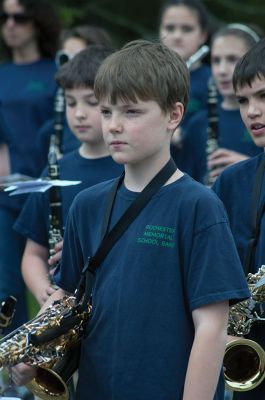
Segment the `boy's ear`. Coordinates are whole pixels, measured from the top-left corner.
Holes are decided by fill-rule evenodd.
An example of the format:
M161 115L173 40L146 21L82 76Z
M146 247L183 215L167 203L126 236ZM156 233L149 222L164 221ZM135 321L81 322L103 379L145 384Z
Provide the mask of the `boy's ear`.
M168 126L168 130L173 131L178 127L183 117L184 111L184 107L182 103L180 102L176 102L174 105L173 109L170 111L169 116Z

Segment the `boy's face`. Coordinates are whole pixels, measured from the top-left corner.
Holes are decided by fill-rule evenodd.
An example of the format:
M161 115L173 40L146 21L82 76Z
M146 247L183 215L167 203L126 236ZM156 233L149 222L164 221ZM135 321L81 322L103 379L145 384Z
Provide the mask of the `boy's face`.
M106 100L102 100L100 104L102 119L102 127L104 139L111 155L116 162L124 164L133 164L148 160L153 160L157 157L168 157L171 132L178 126L183 114L183 107L181 103L177 106L176 115L172 117L171 113L163 113L159 105L154 101L139 101L136 103L118 101L116 105L111 104Z
M77 88L73 89L65 89L66 109L66 113L68 124L71 130L76 137L81 141L92 145L95 144L95 145L103 141L102 131L101 124L100 111L98 102L94 95L94 91L89 88Z
M236 89L236 94L239 104L241 116L243 121L252 137L253 140L257 146L265 148L265 78L260 79L257 77L251 82L251 87L247 85Z

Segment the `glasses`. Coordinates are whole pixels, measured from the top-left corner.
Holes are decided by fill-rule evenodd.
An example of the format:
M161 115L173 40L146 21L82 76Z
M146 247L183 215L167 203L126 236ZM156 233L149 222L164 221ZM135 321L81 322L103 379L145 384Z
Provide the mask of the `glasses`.
M28 14L24 13L23 12L10 14L5 12L1 12L0 15L0 23L4 24L5 23L6 23L8 19L12 19L15 23L20 24L24 24L28 23L31 19L31 18Z

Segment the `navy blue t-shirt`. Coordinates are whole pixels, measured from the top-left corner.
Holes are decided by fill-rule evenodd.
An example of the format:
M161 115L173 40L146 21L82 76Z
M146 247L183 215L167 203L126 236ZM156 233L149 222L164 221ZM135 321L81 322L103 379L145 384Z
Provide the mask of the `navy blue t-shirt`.
M0 66L0 75L1 79L0 92L0 108L6 125L8 129L8 134L9 150L11 166L11 173L19 173L30 176L37 177L43 168L39 164L39 158L36 143L37 134L38 130L46 120L52 117L53 113L53 98L56 88L54 77L56 67L53 60L47 59L28 64L23 64L5 63ZM20 209L26 196L20 196L16 198L10 198L7 193L0 192L0 205L16 210Z
M251 212L253 208L252 203L252 196L257 168L261 160L264 156L264 151L262 154L247 160L238 163L226 169L218 178L213 187L213 189L224 204L227 211L232 232L235 239L241 261L244 266L245 263L246 255L249 241L252 236L252 231L251 220L252 216ZM265 255L264 251L265 245L265 218L263 217L261 221L261 225L260 234L255 253L255 272L263 264L265 264ZM264 204L265 198L265 174L263 180L261 193L259 201L259 209Z
M179 180L160 189L114 245L97 271L95 284L92 296L93 309L82 348L77 389L77 400L85 400L89 397L94 400L114 399L119 400L181 400L188 361L194 337L194 327L191 314L193 310L204 305L229 299L233 301L248 297L248 292L240 263L222 204L210 190L185 175ZM56 283L65 290L73 293L78 283L83 266L88 257L94 254L99 245L107 196L114 181L108 181L81 192L74 201L68 216L61 266L55 277ZM118 220L137 195L122 186L116 196L110 227ZM224 394L223 380L221 375L214 400L223 400Z
M189 99L187 107L184 118L180 126L185 130L186 127L192 116L201 111L207 109L208 95L208 81L210 77L211 73L210 67L206 64L202 64L199 68L190 71L190 88Z
M1 110L0 113L0 144L5 143L7 143L7 145L10 141L10 134L8 133L8 129L5 122Z
M252 194L254 189L255 178L258 167L264 155L264 153L245 161L240 162L228 168L219 176L214 185L213 189L223 202L227 211L231 228L242 264L245 265L247 251L250 239L252 236L252 229L251 222L253 206ZM263 213L260 228L260 232L254 256L254 272L258 270L261 265L265 264L265 218ZM238 393L235 399L254 400L260 400L265 398L265 380L263 383L255 389L245 393ZM262 345L265 351L265 328L263 323L252 327L251 333L248 337ZM265 175L263 175L262 187L258 204L260 210L265 201Z
M184 171L190 174L195 179L203 183L207 170L207 159L206 148L208 121L208 112L204 111L194 116L186 128L186 134L184 138L183 145L181 150L182 154L183 164ZM221 147L241 153L251 157L261 153L262 150L254 144L251 137L242 121L239 110L225 110L219 105L217 109L218 117L218 139L219 147Z
M65 187L61 187L62 215L63 221L65 225L67 215L72 202L77 193L84 189L106 180L119 176L123 170L124 167L114 162L112 158L108 156L96 159L88 159L80 156L79 151L76 150L59 159L60 179L65 180L81 180L81 184ZM47 192L45 193L34 193L30 195L14 225L16 231L39 244L48 248L49 217L49 197ZM42 175L47 177L47 168Z

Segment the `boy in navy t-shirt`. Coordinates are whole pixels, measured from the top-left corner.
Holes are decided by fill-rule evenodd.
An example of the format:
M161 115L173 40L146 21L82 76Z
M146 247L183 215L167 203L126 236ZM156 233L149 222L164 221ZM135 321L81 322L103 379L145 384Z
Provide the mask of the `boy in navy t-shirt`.
M232 232L234 236L239 255L246 274L256 272L265 262L264 250L265 244L265 220L264 215L265 193L264 152L259 155L230 167L220 175L213 188L225 205L228 215ZM263 39L250 50L237 64L234 72L233 83L240 109L241 117L255 144L264 151L265 145L265 68L264 62L265 56L265 40ZM260 400L265 398L265 380L256 388L246 392L234 393L234 400ZM249 338L260 343L265 350L265 329L264 324L257 324L252 327ZM255 217L260 214L260 218Z
M76 398L83 400L89 398L96 400L114 399L119 400L188 400L223 400L224 390L222 371L222 359L224 354L229 301L235 302L248 297L249 293L222 204L212 192L175 168L171 176L145 206L112 248L97 270L92 296L92 313L82 345ZM144 188L170 160L170 146L171 136L181 121L188 98L189 82L187 67L179 56L162 44L139 40L128 44L122 49L107 58L100 67L95 83L95 93L101 108L104 139L114 160L125 166L125 179L117 191L109 221L110 230ZM74 291L78 284L83 266L88 257L94 254L101 241L103 223L113 179L83 191L75 199L69 213L65 234L62 261L54 279L60 288L50 298L43 309L54 300ZM33 368L23 365L13 368L13 375L16 383L24 383L32 376Z
M65 90L67 119L72 132L81 142L79 149L72 152L63 157L59 162L60 179L80 180L82 184L61 188L61 207L63 223L62 229L65 224L68 211L76 194L86 188L119 175L122 171L122 167L114 162L110 156L103 139L101 126L99 104L94 95L93 86L96 73L100 64L112 51L106 48L98 46L92 46L77 55L60 69L56 77L58 82ZM40 305L44 303L49 295L55 291L48 277L49 237L49 217L50 211L48 194L35 193L30 196L14 226L15 230L27 238L27 242L22 261L22 268L23 278ZM47 176L47 168L42 175Z

